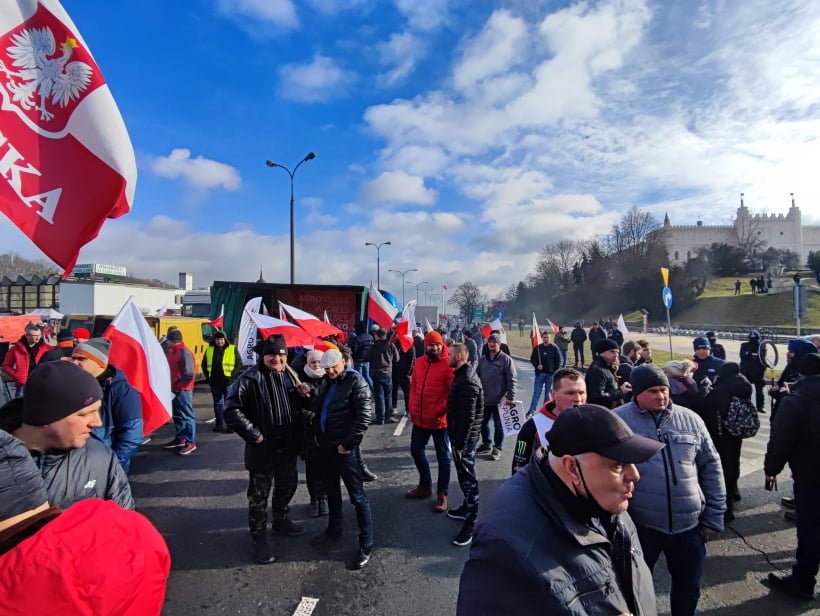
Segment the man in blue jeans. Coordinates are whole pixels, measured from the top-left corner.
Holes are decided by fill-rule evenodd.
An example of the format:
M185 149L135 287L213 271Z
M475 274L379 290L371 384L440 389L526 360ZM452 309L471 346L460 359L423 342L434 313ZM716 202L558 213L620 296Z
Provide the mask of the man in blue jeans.
M530 359L535 371L535 378L533 395L527 417L532 417L538 407L538 403L542 392L544 392L545 403L549 398L549 393L552 386L553 375L562 365L562 357L559 348L551 342L549 331L541 331L542 342L533 348Z
M500 460L503 443L504 433L501 423L498 405L503 402L508 405L512 405L515 398L517 387L517 372L511 357L501 350L501 340L497 334L491 334L487 340L488 353L480 358L478 365L477 372L484 391L484 415L481 430L482 444L477 448L476 453L484 453L489 452L491 459L495 461ZM491 440L491 434L489 424L491 418L495 424Z
M175 439L161 446L166 449L176 449L179 455L189 455L197 449L196 440L196 420L193 407L192 392L195 384L194 377L195 360L193 354L184 344L182 334L178 329L168 332L167 339L169 345L166 356L170 370L172 392L174 396L172 402L173 419L176 429Z
M370 366L373 385L373 397L375 405L375 424L392 423L393 408L392 403L392 394L393 384L392 380L393 366L398 363L399 359L398 351L395 345L386 339L386 330L381 328L375 331L375 340L372 347Z

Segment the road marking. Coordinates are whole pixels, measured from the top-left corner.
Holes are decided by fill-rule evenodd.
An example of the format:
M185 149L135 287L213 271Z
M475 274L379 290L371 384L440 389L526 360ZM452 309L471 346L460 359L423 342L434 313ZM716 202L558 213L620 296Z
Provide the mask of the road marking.
M401 436L402 432L408 421L408 416L406 412L397 425L396 429L394 431L393 436Z
M302 597L302 598L293 615L294 616L311 616L319 601L319 598L306 597Z

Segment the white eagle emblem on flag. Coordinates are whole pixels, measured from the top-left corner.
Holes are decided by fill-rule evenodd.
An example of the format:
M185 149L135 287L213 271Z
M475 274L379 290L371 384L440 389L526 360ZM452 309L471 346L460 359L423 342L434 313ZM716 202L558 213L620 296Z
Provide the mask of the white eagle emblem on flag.
M5 86L12 97L12 102L27 110L35 108L39 113L40 121L51 121L55 115L47 109L49 102L64 108L73 100L78 99L88 87L93 73L92 67L81 61L68 62L77 44L75 38L68 37L60 44L61 52L55 57L57 46L51 30L47 27L24 30L10 38L13 43L5 50L17 71L10 70L0 58L0 70L6 77Z

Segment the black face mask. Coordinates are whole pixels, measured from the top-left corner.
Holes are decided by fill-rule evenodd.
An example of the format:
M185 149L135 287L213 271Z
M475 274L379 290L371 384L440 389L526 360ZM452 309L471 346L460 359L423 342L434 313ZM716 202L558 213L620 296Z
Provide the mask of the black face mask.
M581 478L586 494L585 496L580 494L576 488L575 495L579 502L582 506L583 512L591 518L605 518L612 515L602 508L597 501L587 485L577 457L573 457L578 473Z

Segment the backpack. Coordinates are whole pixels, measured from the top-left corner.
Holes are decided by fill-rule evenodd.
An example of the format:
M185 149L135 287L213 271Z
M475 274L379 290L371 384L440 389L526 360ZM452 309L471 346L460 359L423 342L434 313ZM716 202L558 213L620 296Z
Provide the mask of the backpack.
M759 429L760 425L757 408L752 404L750 400L744 399L737 396L732 396L726 417L722 424L723 431L731 436L742 439L755 436Z

